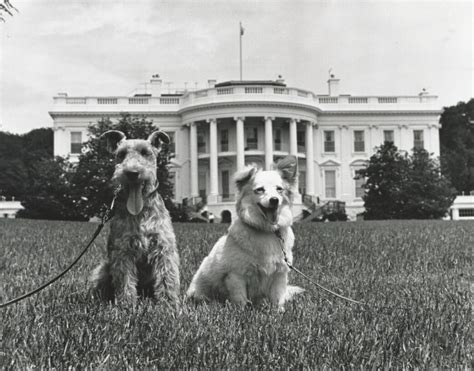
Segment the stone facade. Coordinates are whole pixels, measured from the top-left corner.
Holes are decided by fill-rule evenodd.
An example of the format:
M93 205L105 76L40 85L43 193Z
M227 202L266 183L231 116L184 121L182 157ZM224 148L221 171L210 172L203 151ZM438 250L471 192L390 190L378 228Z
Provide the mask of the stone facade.
M439 157L439 117L441 110L437 103L437 98L424 91L415 96L355 96L338 94L339 80L332 76L328 81L329 94L318 95L306 90L288 87L283 81L232 81L216 84L214 80L209 80L209 88L165 94L161 80L155 76L151 81L149 93L125 97L70 97L64 93L54 97L54 104L50 114L54 121L55 137L55 155L70 155L73 160L80 151L80 144L87 140L87 126L106 116L115 119L122 111L145 116L173 137L175 153L171 166L175 179L175 197L177 202L193 202L200 197L207 200L207 210L219 217L225 209L234 214L234 186L232 180L233 173L247 163L254 162L267 169L278 158L291 154L298 156L300 176L294 211L299 213L303 207L302 199L321 203L327 200L346 201L346 210L352 220L363 210L360 182L354 179L355 172L366 164L376 147L389 140L402 150L410 151L414 146L421 146Z

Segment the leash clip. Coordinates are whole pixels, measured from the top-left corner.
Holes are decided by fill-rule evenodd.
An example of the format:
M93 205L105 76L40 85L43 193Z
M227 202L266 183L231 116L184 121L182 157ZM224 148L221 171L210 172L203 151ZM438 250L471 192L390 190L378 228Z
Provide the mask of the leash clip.
M119 186L117 186L114 191L114 196L109 207L108 207L104 213L104 214L101 219L101 223L102 225L107 223L111 218L112 217L111 213L113 212L115 204L116 199L118 198L118 194L120 193L121 187Z

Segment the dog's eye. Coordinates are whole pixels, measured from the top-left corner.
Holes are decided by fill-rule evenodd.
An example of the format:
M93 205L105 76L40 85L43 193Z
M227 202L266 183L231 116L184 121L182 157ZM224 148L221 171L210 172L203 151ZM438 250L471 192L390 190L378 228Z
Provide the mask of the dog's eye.
M279 186L278 187L277 185L276 190L281 193L282 191L283 193L283 188Z
M265 192L265 191L264 187L260 187L258 188L257 188L253 191L257 194L261 194Z
M116 155L116 159L121 162L125 157L127 153L128 152L121 150L123 151L119 151Z
M141 155L144 156L149 156L151 154L149 150L145 148L141 150Z

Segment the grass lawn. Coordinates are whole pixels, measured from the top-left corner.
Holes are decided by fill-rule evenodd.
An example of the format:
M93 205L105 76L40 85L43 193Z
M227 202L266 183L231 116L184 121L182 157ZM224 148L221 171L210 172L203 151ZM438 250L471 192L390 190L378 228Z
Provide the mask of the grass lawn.
M162 305L142 300L136 309L97 303L88 296L87 276L104 253L106 232L102 232L96 243L79 264L59 282L34 297L0 311L1 327L0 368L98 368L152 367L163 368L209 367L216 368L274 368L407 367L434 368L473 367L470 337L472 315L470 287L473 281L472 250L474 243L474 222L420 222L401 222L323 223L296 225L295 265L319 283L350 297L394 309L361 308L312 289L307 282L291 273L290 282L307 288L308 292L286 306L286 313L280 313L269 307L242 309L216 304L196 306L183 303L181 315L176 316ZM6 301L35 287L65 267L77 254L95 229L96 224L84 223L0 219L0 301ZM181 258L182 291L183 295L199 264L226 227L222 225L179 224L175 226Z

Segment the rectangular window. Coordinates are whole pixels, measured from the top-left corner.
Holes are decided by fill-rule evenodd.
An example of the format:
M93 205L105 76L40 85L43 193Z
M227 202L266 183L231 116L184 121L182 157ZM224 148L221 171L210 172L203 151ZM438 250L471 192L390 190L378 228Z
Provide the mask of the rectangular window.
M365 180L363 177L359 176L360 177L355 178L355 197L357 198L361 198L363 197L365 193L365 189L363 187L364 183L365 185Z
M258 129L255 127L250 127L245 129L246 133L246 150L254 150L258 149Z
M169 136L170 140L170 142L168 145L170 155L171 154L175 154L176 152L175 131L166 131L165 133Z
M472 209L459 209L459 217L474 217L474 209L470 208Z
M384 138L384 142L389 142L394 143L394 131L392 130L384 130L383 132Z
M354 152L364 152L365 150L364 130L355 130L354 133Z
M277 151L281 151L281 129L276 129L275 131L274 146L274 150Z
M424 147L424 143L423 130L415 130L413 131L414 139L414 148L419 149L423 149Z
M206 187L207 189L206 182L207 184L206 177L206 172L202 171L199 171L198 185L199 191L199 197L200 197L204 199L206 198Z
M71 154L79 154L81 153L82 143L82 132L71 132Z
M206 145L204 133L200 132L199 131L197 135L198 147L198 153L206 153Z
M305 189L306 183L306 174L304 171L300 171L299 173L298 184L298 189L300 194L302 195L306 194L306 187Z
M304 152L305 150L305 132L303 131L297 131L297 151L300 152Z
M224 129L220 131L220 151L222 152L226 152L229 150L228 131L227 129Z
M325 173L325 194L326 198L335 198L336 196L336 171L334 170L326 170Z
M335 152L335 136L334 131L324 131L324 152Z
M227 170L223 170L221 173L222 194L222 198L223 200L227 200L230 198L229 185L229 171Z

